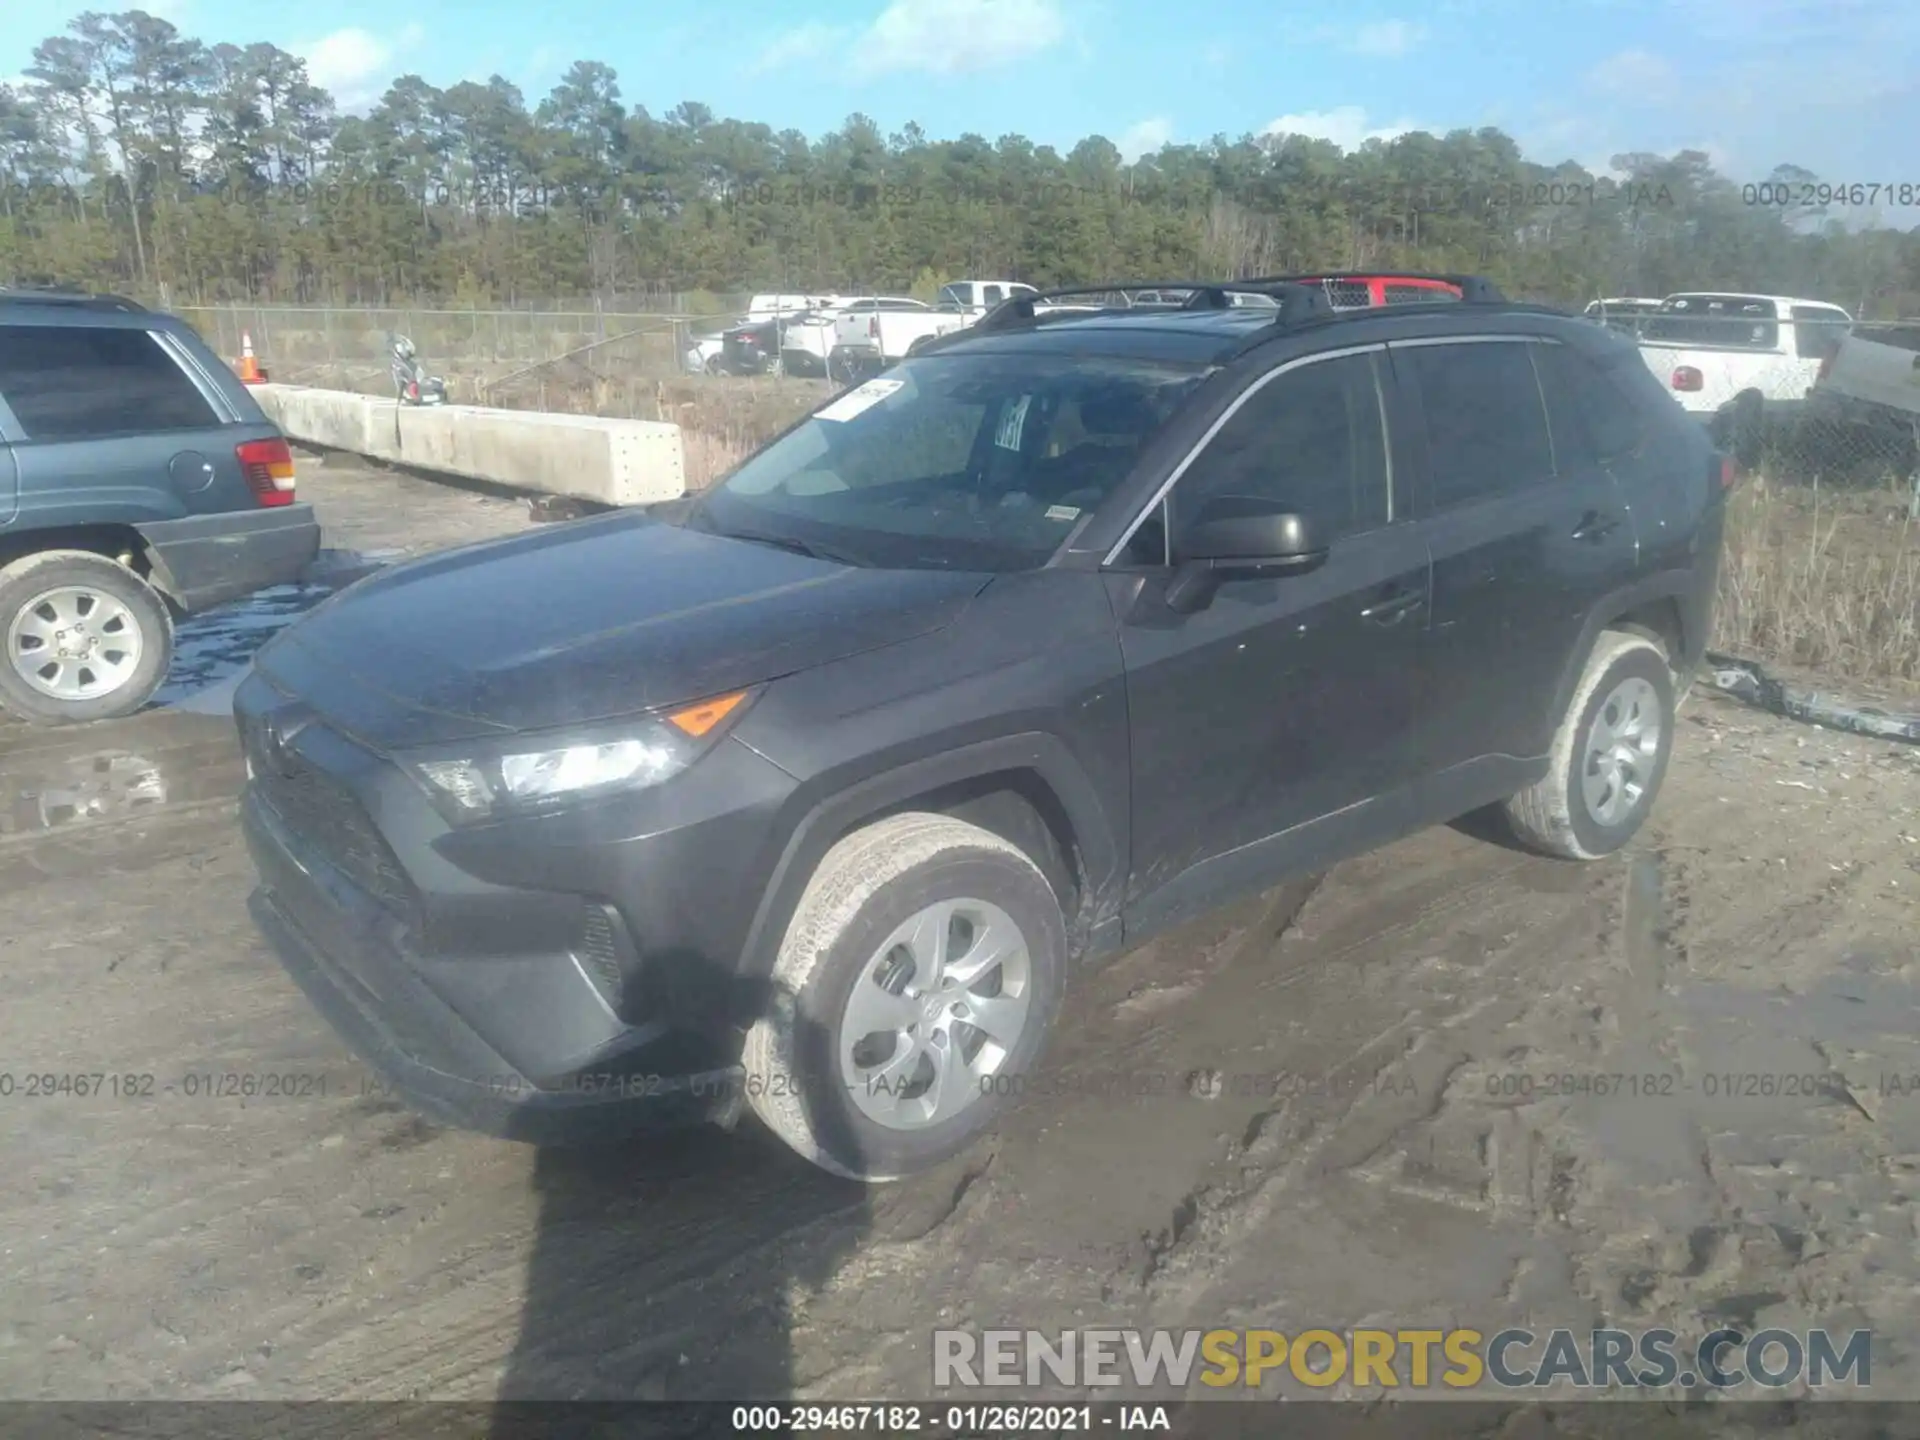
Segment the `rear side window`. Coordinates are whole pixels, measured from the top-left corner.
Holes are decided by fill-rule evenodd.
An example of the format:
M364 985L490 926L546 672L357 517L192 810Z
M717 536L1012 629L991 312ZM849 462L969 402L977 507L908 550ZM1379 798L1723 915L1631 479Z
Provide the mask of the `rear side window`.
M221 423L206 398L150 333L137 329L37 326L0 326L0 390L30 441L65 441L127 434L207 429Z
M1432 507L1443 509L1511 492L1551 477L1554 465L1541 389L1529 353L1534 347L1525 343L1491 342L1408 347L1397 351L1396 365L1408 368L1422 396L1428 439Z
M1630 394L1620 385L1618 368L1602 366L1567 345L1540 344L1533 348L1547 402L1556 455L1564 472L1570 460L1583 456L1605 462L1623 458L1638 449L1644 432L1644 418Z
M1310 518L1329 540L1384 524L1389 514L1388 465L1374 355L1360 354L1306 364L1267 383L1241 407L1196 458L1172 493L1175 531L1193 522L1207 501L1225 496L1270 500Z
M1845 313L1828 307L1816 306L1793 306L1791 312L1795 333L1795 353L1798 358L1825 360L1835 355L1851 327Z

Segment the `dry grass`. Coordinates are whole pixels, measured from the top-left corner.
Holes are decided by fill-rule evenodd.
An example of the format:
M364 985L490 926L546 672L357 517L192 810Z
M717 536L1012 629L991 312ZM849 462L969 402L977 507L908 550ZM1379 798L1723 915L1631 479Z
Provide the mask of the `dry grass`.
M1902 494L1891 489L1847 489L1779 483L1763 477L1741 488L1731 503L1717 607L1715 648L1840 678L1908 685L1920 680L1920 525L1907 517Z

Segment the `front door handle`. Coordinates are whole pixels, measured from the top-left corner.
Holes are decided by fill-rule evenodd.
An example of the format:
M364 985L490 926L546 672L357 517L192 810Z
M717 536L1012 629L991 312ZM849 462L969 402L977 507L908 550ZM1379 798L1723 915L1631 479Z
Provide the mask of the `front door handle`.
M1378 625L1391 625L1425 605L1425 595L1422 590L1404 589L1393 593L1362 610L1359 615L1362 620Z
M1604 538L1618 528L1622 518L1615 514L1605 514L1591 510L1583 515L1579 523L1571 533L1571 538L1584 541L1596 542Z

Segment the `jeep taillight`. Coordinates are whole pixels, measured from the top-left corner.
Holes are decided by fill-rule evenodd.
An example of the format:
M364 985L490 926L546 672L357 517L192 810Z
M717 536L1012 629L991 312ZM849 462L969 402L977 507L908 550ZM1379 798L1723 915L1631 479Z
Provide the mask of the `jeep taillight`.
M1704 387L1704 377L1702 372L1695 367L1683 366L1675 369L1671 377L1671 388L1678 392L1700 392Z
M1829 378L1837 357L1837 353L1829 353L1820 362L1816 376L1816 384L1823 383Z
M1731 491L1737 482L1739 471L1734 459L1730 456L1724 455L1720 457L1719 478L1720 487L1723 492Z
M280 506L294 503L296 482L293 456L286 439L277 438L244 442L236 447L236 457L259 506Z
M880 337L880 330L876 316L870 319L869 326L869 337L877 342Z

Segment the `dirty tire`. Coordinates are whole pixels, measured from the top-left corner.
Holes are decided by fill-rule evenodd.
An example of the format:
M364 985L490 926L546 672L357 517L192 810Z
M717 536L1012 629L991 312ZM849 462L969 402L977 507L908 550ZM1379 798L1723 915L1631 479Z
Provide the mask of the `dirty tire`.
M838 1027L853 984L865 974L879 946L898 925L931 903L964 896L999 907L1016 923L1028 947L1033 1002L1025 1026L997 1075L1015 1078L1033 1067L1057 1013L1066 975L1066 938L1059 900L1040 869L1024 851L996 834L943 814L908 813L885 818L839 840L821 861L791 919L776 961L766 1010L749 1031L742 1056L750 1105L766 1125L799 1154L839 1176L870 1182L894 1180L924 1171L965 1150L999 1116L1016 1084L982 1093L958 1114L921 1130L892 1130L861 1113L840 1076Z
M144 706L167 677L173 650L173 622L164 602L137 574L115 561L87 550L51 550L28 555L0 568L0 649L0 707L31 724L47 726L103 720L131 715ZM64 700L35 690L14 668L10 637L15 620L27 605L48 592L66 586L81 586L110 596L123 604L140 629L141 653L137 665L121 685L106 693L83 699Z
M1632 838L1657 800L1671 754L1676 707L1673 674L1662 646L1640 634L1607 630L1600 635L1553 739L1549 770L1541 780L1504 802L1504 814L1517 839L1529 848L1550 856L1581 860L1599 859L1618 850ZM1602 706L1615 687L1631 677L1646 681L1659 699L1661 737L1646 786L1637 803L1615 825L1603 825L1590 814L1582 794L1582 776L1587 754L1586 741Z

